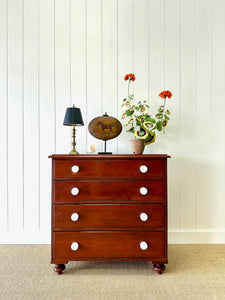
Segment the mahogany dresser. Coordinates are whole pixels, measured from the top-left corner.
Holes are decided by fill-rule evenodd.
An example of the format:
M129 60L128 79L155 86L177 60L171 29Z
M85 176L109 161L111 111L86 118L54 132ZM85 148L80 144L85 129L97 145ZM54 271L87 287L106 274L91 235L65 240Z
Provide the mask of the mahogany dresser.
M152 261L154 270L160 275L165 269L164 263L168 263L167 256L167 159L168 155L52 155L52 204L52 231L51 254L51 263L55 264L54 269L60 275L65 268L65 264L69 261L102 260L147 260Z

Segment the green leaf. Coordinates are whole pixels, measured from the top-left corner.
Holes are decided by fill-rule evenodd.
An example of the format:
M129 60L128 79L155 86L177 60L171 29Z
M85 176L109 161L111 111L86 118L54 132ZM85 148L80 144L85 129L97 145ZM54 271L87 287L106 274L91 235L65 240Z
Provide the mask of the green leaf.
M128 132L130 132L134 133L134 127L132 127L128 130L126 131Z
M132 116L134 111L129 109L125 111L127 116Z
M156 118L161 119L162 118L162 114L160 113L159 113L155 115Z
M155 123L156 122L155 119L149 116L146 116L145 119L145 121L150 121L148 122Z
M145 104L146 107L149 108L149 105Z
M141 122L137 119L136 120L136 124L137 126L141 126Z
M165 113L164 117L166 120L170 120L170 119Z
M156 122L154 118L150 118L149 121L153 123L155 123Z
M156 127L158 131L161 131L162 129L162 123L163 122L159 121L156 123Z

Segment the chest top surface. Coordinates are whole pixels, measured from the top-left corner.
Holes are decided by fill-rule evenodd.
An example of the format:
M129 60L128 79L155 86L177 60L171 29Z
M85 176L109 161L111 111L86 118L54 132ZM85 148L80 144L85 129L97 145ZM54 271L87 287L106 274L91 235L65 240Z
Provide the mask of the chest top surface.
M166 154L144 154L140 155L128 154L113 154L109 155L93 154L81 154L77 155L63 154L53 154L48 157L57 160L105 160L143 160L147 159L160 160L166 159L171 157Z

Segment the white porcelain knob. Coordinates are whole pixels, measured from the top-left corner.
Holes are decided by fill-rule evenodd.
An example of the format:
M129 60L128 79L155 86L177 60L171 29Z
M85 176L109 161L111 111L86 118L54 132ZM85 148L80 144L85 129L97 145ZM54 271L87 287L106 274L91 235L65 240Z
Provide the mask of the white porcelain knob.
M146 250L148 248L148 244L144 241L142 241L141 243L140 241L140 246L141 250Z
M141 167L140 165L140 170L142 173L146 173L148 171L148 167L146 165L142 165Z
M76 187L74 187L73 189L72 187L71 194L74 195L78 195L79 191L80 190Z
M77 213L73 213L71 216L71 220L75 222L76 221L79 219L79 214Z
M146 221L148 220L148 215L145 213L141 213L140 216L141 221L145 222Z
M141 195L146 195L148 192L147 188L143 187L141 187L140 190Z
M75 173L79 172L79 166L75 165L74 166L73 165L71 169L73 173Z
M74 242L71 244L71 248L73 251L77 251L79 247L79 246L78 242Z

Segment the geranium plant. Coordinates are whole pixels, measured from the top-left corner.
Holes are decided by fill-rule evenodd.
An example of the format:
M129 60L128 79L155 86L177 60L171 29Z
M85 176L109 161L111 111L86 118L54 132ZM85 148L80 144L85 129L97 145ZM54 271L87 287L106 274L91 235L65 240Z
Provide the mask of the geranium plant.
M147 104L147 100L135 102L134 99L134 95L130 94L130 83L136 79L134 74L131 73L124 76L124 80L127 81L128 79L128 98L124 98L122 106L126 109L122 114L122 120L125 120L127 122L123 126L127 127L127 131L133 133L136 138L144 139L144 144L147 145L155 142L156 136L156 131L164 131L168 124L170 112L166 107L166 102L167 98L171 98L173 94L169 91L163 91L158 95L164 100L163 104L159 106L158 110L154 117L148 112L150 106Z

